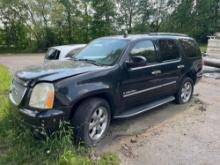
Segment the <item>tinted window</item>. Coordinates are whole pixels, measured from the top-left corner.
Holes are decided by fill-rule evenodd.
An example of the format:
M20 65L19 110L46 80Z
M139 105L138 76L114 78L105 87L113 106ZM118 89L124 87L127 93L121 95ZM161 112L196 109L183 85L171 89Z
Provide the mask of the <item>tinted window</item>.
M126 47L128 43L128 41L127 40L113 39L98 39L93 41L89 44L89 45L73 57L76 60L83 60L87 59L88 60L92 60L97 63L95 64L106 65L113 65L116 61L121 55L123 51Z
M201 53L199 48L197 44L194 40L185 39L181 39L180 41L183 48L184 52L187 57L197 57L201 56Z
M52 48L50 48L47 53L45 58L50 60L54 60L59 59L60 51L56 49Z
M177 59L179 58L179 53L178 48L176 44L173 40L159 40L160 56L161 54L162 61L167 61Z
M141 41L136 44L133 48L130 53L130 56L144 56L147 60L148 63L153 63L157 62L157 58L154 45L153 45L152 41L147 40L145 41Z

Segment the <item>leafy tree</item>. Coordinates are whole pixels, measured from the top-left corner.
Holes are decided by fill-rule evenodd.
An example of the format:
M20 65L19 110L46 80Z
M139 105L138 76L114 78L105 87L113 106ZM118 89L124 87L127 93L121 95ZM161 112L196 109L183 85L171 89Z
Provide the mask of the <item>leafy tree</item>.
M219 24L218 23L219 18L218 13L218 8L217 10L218 2L215 0L198 0L195 2L197 2L195 6L195 10L193 14L194 16L194 24L192 32L192 35L200 41L203 42L207 39L207 35L210 35L214 33L218 30L220 30L220 29L218 29Z
M52 5L52 9L51 12L49 16L50 16L51 24L52 27L55 35L54 37L57 36L56 39L52 39L55 40L57 41L55 42L59 45L61 45L64 41L64 36L62 35L63 31L63 28L65 28L65 13L64 15L65 10L65 6L61 3L55 0L54 1Z
M194 37L200 42L207 42L207 35L211 35L220 30L220 6L218 6L219 0L101 0L16 0L0 0L0 52L2 49L15 50L20 50L29 49L44 50L53 45L57 45L79 43L87 43L93 39L102 36L117 34L121 33L122 29L126 29L130 33L145 33L149 31L153 31L176 32L189 34L190 36Z
M81 10L79 17L81 18L81 20L79 26L80 38L80 42L85 42L85 43L89 42L92 39L91 32L92 34L91 30L92 16L93 11L91 7L91 0L81 0L81 3L79 7Z
M67 29L66 33L67 31L66 35L68 40L68 42L72 42L73 40L73 25L75 25L74 22L74 20L77 15L78 14L74 14L77 13L77 3L79 3L75 0L60 0L61 4L62 3L65 8L64 12L65 12L64 14L66 18Z
M0 38L4 41L3 43L7 45L8 48L12 46L19 48L23 48L28 41L27 42L28 39L26 31L27 30L24 25L24 21L23 18L25 15L24 11L23 13L22 11L23 5L22 1L18 0L10 1L5 0L1 0L0 3L0 20L3 25L2 33L2 37Z
M91 24L92 38L95 38L107 35L114 33L113 23L115 15L115 7L114 3L110 0L102 0L104 1L96 0L91 0L91 6L94 12Z
M145 32L150 31L150 18L152 14L153 10L149 0L139 0L137 8L138 6L137 17L135 21L134 20L135 24L134 22L133 32L140 33L147 33Z
M163 20L160 30L163 31L167 31L184 33L188 34L193 37L195 37L198 41L202 42L206 42L207 38L207 35L209 35L213 33L218 30L217 27L217 23L219 18L218 16L217 1L215 0L186 0L182 0L176 7L174 11Z
M117 6L119 10L118 13L118 23L120 27L125 26L126 30L128 30L129 33L132 32L132 27L134 19L136 18L139 10L140 0L117 0Z

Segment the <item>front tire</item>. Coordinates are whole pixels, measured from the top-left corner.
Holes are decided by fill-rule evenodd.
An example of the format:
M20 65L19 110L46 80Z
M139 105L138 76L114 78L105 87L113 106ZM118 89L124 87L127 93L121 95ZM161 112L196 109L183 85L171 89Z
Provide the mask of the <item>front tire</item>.
M82 102L78 107L72 119L73 133L73 137L75 142L77 142L77 143L81 141L85 143L85 145L90 146L94 146L105 136L110 124L111 115L110 112L110 107L108 103L104 99L98 98L92 98Z
M176 102L179 104L183 104L188 103L191 99L193 94L194 88L194 84L192 79L188 77L187 77L185 78L184 78L176 95Z

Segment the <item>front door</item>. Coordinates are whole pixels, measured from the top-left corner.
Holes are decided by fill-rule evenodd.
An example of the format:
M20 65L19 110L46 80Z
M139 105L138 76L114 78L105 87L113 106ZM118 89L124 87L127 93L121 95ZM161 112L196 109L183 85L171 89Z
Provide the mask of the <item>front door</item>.
M128 55L130 61L132 56L143 56L147 59L147 63L146 66L127 68L126 69L125 73L126 75L121 85L122 92L122 96L123 104L125 109L123 110L128 110L138 106L144 104L148 103L159 98L160 90L158 90L158 89L161 84L161 67L159 64L159 59L157 53L156 54L154 43L150 40L143 40L136 42L131 50Z

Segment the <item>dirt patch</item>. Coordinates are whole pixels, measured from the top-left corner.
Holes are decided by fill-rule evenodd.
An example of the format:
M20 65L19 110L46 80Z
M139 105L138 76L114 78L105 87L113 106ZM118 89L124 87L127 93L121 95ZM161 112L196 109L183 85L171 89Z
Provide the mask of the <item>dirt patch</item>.
M132 147L130 145L126 144L122 144L120 150L121 153L125 156L130 158L134 158L138 156L134 154L132 150Z

